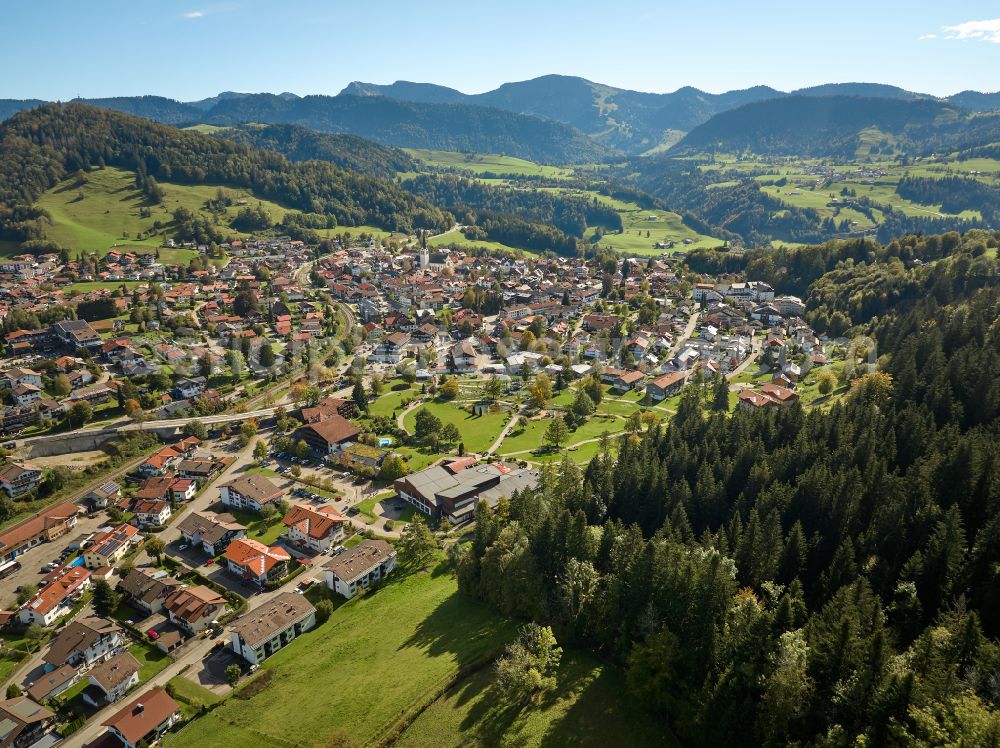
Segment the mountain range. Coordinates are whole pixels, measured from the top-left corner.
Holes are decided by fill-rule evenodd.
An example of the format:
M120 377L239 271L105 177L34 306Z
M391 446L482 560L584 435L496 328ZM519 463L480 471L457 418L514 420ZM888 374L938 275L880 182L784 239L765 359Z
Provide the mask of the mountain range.
M832 83L786 92L764 86L713 94L691 87L683 87L671 93L653 94L618 88L571 76L548 75L526 81L506 83L491 91L470 95L440 85L402 81L387 85L354 82L345 87L341 94L390 97L394 99L429 103L477 104L564 122L609 146L630 154L641 153L676 140L676 133L685 133L706 122L715 115L749 104L792 96L805 97L847 96L869 98L942 101L973 111L991 111L1000 109L1000 93L963 92L943 99L889 85L873 83Z
M388 86L354 81L335 96L225 92L199 101L185 102L157 96L119 97L77 100L98 107L122 111L173 125L201 123L224 126L252 123L299 125L319 132L355 134L388 146L501 153L549 163L578 163L665 150L717 116L744 107L788 100L837 98L841 105L857 111L844 117L862 128L878 125L875 121L864 123L863 102L849 103L848 98L923 104L949 111L987 112L1000 110L1000 93L964 91L944 99L877 83L831 83L786 93L763 85L714 95L689 86L665 94L647 93L614 87L571 76L549 75L530 80L506 83L486 93L470 94L435 84L398 81ZM0 100L0 119L43 103L39 100ZM693 140L688 136L685 148L705 135L705 130Z

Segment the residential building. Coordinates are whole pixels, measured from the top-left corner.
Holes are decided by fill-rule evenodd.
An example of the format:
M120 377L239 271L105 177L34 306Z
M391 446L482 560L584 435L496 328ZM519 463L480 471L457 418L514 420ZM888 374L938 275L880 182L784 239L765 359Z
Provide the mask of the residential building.
M797 401L800 397L790 389L771 383L763 385L758 391L747 388L740 391L738 397L738 406L747 410L752 410L773 407L780 407Z
M314 507L303 505L293 505L282 520L287 529L287 538L294 545L315 553L326 553L330 547L344 539L347 520L333 505L325 505Z
M18 612L18 617L21 623L26 626L35 623L44 626L50 626L60 617L70 612L75 602L90 583L91 571L77 566L67 570L45 586L32 598L22 605Z
M88 668L111 657L119 651L127 642L124 632L116 623L99 617L87 617L74 620L61 629L53 639L43 659L47 666L58 667L67 664L80 668Z
M141 666L137 659L127 651L123 651L91 669L87 675L90 685L83 692L83 699L98 708L111 704L119 700L133 687L139 684L139 673Z
M79 678L79 674L76 668L69 664L65 664L52 670L45 671L35 680L27 690L27 695L37 702L41 703L50 698L54 698L75 684Z
M344 449L361 431L352 423L338 414L334 414L319 422L307 424L300 428L297 433L309 446L312 450L324 455L335 455Z
M230 648L253 665L258 665L265 659L286 646L303 633L315 625L315 607L303 596L288 591L277 595L271 600L237 619L231 627Z
M224 613L226 606L226 598L211 588L203 585L189 587L181 587L170 593L163 603L170 621L191 635L197 634Z
M219 514L207 512L193 512L185 517L177 526L186 542L193 546L198 547L209 556L217 556L223 553L228 545L235 539L245 537L247 528L238 522L232 515L227 513Z
M287 573L288 563L292 558L287 551L279 546L268 546L258 541L246 538L232 540L223 556L227 569L245 581L263 587L267 582L283 578Z
M98 332L85 320L65 320L53 324L51 329L54 337L57 341L66 347L75 350L81 348L95 349L102 345L102 340Z
M340 554L323 565L326 571L326 583L329 588L348 599L354 596L359 589L366 588L389 574L395 567L397 553L391 545L382 540L366 540Z
M26 696L19 696L0 702L0 748L28 748L44 740L55 723L55 714L50 710L36 703Z
M65 534L76 525L78 509L74 503L62 502L45 508L32 517L17 524L0 534L0 553L4 560L11 560L28 549L44 542L50 541Z
M379 342L369 357L369 361L385 363L398 364L405 358L406 348L410 342L410 336L402 332L397 332L386 336Z
M41 469L29 463L21 462L10 462L0 470L0 488L11 498L16 498L24 495L35 489L41 482L43 473Z
M147 615L156 613L163 609L166 600L174 590L181 586L180 582L171 577L164 571L153 568L133 568L126 577L120 581L117 588L131 605Z
M109 481L88 493L84 498L94 510L103 509L121 499L121 486L113 481Z
M671 372L663 375L652 380L646 384L646 391L652 400L657 401L661 401L679 392L685 384L687 376L685 372Z
M279 500L284 493L265 476L257 473L244 473L220 486L220 498L223 505L243 510L261 511L264 505Z
M172 514L170 502L162 499L139 499L133 506L133 511L135 515L135 520L140 527L155 526L161 526L165 524Z
M181 718L179 706L163 688L155 688L144 693L129 703L102 724L120 739L126 748L137 748L140 743L147 745L168 730Z
M112 567L126 555L129 550L141 541L138 528L130 524L123 524L116 528L100 533L94 537L92 545L84 551L84 564L87 569L95 569L103 567Z

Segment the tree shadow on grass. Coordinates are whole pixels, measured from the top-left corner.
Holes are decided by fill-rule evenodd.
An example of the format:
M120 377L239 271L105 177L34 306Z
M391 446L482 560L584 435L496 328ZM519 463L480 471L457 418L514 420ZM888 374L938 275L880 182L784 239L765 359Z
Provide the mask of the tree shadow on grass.
M420 648L433 657L448 655L454 656L462 668L491 662L506 643L512 639L515 633L515 625L498 617L485 605L456 591L442 601L433 612L418 624L413 634L400 645L400 649L411 647Z

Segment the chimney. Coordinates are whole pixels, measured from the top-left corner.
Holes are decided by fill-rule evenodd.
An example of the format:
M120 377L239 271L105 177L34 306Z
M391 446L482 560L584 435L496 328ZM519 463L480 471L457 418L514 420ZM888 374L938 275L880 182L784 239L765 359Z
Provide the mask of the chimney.
M142 713L144 710L144 706L141 702L136 705L135 710L136 713Z

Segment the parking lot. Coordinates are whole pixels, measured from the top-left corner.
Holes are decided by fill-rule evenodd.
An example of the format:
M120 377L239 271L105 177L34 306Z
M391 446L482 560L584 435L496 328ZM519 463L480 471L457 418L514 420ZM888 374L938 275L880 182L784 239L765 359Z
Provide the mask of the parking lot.
M65 535L51 542L38 545L19 555L16 559L23 568L0 581L0 605L7 609L16 608L17 591L19 587L30 585L38 586L46 574L41 570L45 565L59 560L67 547L80 535L88 535L107 525L108 521L105 513L101 512L93 516L83 515L79 516L75 528Z

